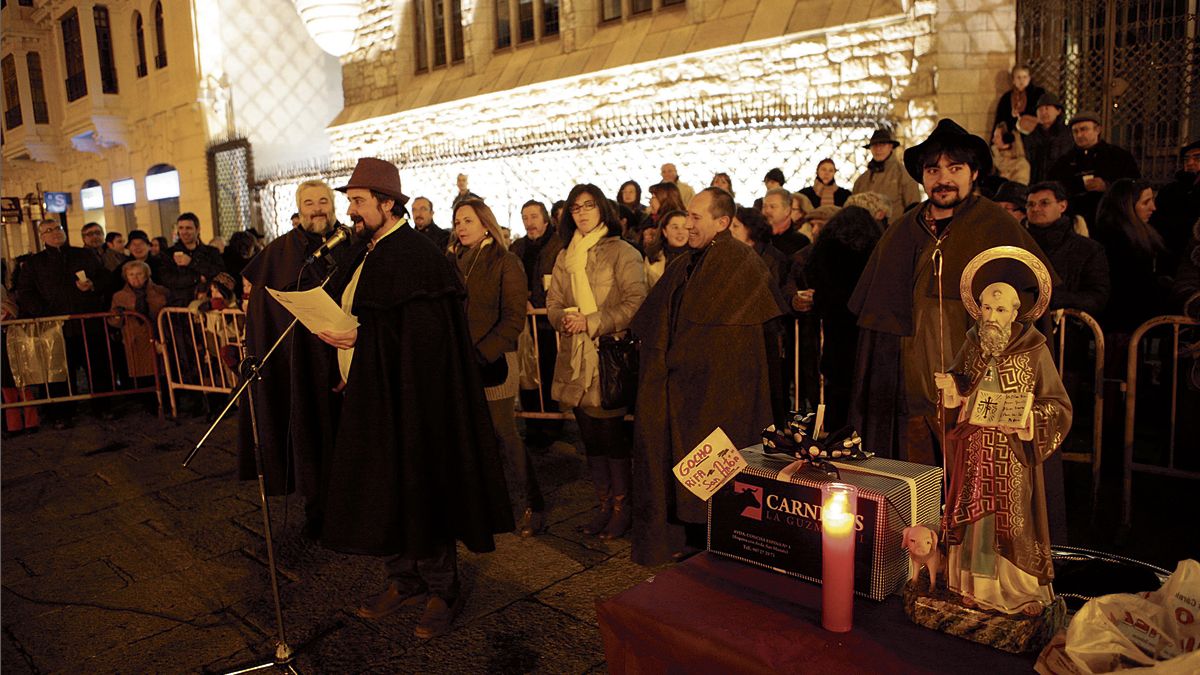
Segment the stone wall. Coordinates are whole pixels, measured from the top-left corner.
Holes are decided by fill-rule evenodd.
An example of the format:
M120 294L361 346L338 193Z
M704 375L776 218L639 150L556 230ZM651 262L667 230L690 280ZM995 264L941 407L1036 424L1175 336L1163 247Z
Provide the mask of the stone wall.
M1014 65L1016 53L1016 4L1011 0L938 0L934 21L937 44L934 59L936 110L940 117L952 117L968 130L990 140L995 107L1000 96L1010 85L1009 72Z

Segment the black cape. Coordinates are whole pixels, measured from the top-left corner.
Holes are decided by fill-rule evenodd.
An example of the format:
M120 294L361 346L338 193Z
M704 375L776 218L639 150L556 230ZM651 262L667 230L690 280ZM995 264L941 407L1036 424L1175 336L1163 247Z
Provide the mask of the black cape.
M265 487L268 495L290 494L298 483L310 510L319 506L322 449L332 446L337 402L333 389L338 383L335 349L323 342L302 325L297 325L291 336L285 339L263 368L263 379L253 390L261 446L263 450ZM253 284L246 312L246 355L262 359L294 317L267 293L267 288L283 291L307 290L318 286L335 264L344 265L351 255L351 247L344 244L307 267L296 285L306 257L321 245L324 238L297 228L276 239L243 267L241 275ZM239 478L256 478L249 404L239 406Z
M466 293L450 263L427 238L406 225L381 240L365 259L351 310L360 324L329 469L322 540L326 546L342 552L424 558L449 541L458 540L477 553L494 550L493 535L514 528L500 457L469 335L463 303ZM359 245L356 258L340 272L351 276L366 250Z

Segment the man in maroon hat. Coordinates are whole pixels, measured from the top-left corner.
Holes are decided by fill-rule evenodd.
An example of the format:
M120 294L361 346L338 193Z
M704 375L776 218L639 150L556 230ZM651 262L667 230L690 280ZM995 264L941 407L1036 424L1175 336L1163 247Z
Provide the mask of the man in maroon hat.
M349 278L341 295L341 307L360 324L347 332L320 332L317 337L338 348L338 365L344 398L334 447L329 457L322 542L342 552L384 556L389 583L383 592L361 604L356 613L375 620L408 606L425 607L415 632L423 640L447 632L462 600L457 577L456 540L478 553L494 550L493 534L514 529L500 458L466 324L463 287L450 263L432 242L409 226L398 170L393 164L376 158L362 158L344 188L359 241L350 264L342 269Z
M1045 261L1045 257L1028 232L1000 206L973 193L975 181L991 169L990 149L984 140L967 132L950 119L941 120L928 139L904 152L904 166L911 178L922 183L929 198L888 228L874 250L851 299L849 308L857 315L860 332L851 419L864 439L864 445L882 456L929 464L938 464L937 388L928 373L942 371L942 365L952 363L972 322L960 302L958 282L967 263L981 251L997 245L1014 245L1030 250ZM938 262L942 271L940 289L944 301L939 308ZM939 332L939 315L945 323Z

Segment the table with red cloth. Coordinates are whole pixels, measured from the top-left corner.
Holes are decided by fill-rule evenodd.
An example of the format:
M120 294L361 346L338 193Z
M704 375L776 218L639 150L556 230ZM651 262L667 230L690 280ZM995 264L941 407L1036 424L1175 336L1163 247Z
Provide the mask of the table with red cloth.
M598 620L610 673L862 673L975 673L979 675L1014 672L1031 672L1037 655L1017 656L914 625L905 615L900 596L894 594L881 603L855 597L853 631L841 634L825 631L820 624L821 586L703 552L612 598L597 602Z

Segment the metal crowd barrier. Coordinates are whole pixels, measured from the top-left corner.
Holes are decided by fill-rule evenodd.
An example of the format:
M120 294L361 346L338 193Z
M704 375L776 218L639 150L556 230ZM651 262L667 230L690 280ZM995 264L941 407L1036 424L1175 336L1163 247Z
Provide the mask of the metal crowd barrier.
M156 395L160 418L163 412L157 353L159 342L153 331L153 324L144 316L134 311L90 313L10 320L1 323L4 341L6 375L11 374L15 391L6 393L0 408L8 409L121 396L152 393Z
M1135 471L1145 473L1195 480L1200 480L1200 471L1185 470L1175 467L1176 426L1178 411L1178 382L1181 328L1185 326L1200 326L1200 321L1184 316L1171 315L1152 318L1138 327L1131 337L1127 359L1127 387L1125 412L1124 459L1122 506L1122 522L1125 527L1130 527L1132 515L1132 476ZM1137 396L1137 373L1139 348L1143 336L1150 330L1163 325L1172 325L1171 356L1171 376L1168 453L1166 466L1134 462L1135 417Z
M1056 327L1057 337L1057 366L1060 377L1063 377L1067 333L1068 317L1081 323L1090 330L1091 338L1096 346L1093 368L1093 385L1094 393L1092 421L1093 427L1091 453L1063 452L1063 459L1069 461L1091 463L1092 479L1092 503L1093 509L1097 502L1100 483L1103 427L1105 343L1103 331L1094 318L1082 310L1064 309L1062 319Z
M176 392L181 390L209 393L231 393L238 383L236 368L244 354L245 332L245 314L237 309L198 311L185 308L174 307L163 309L158 318L158 327L164 345L163 356L169 400L172 416L177 414Z

